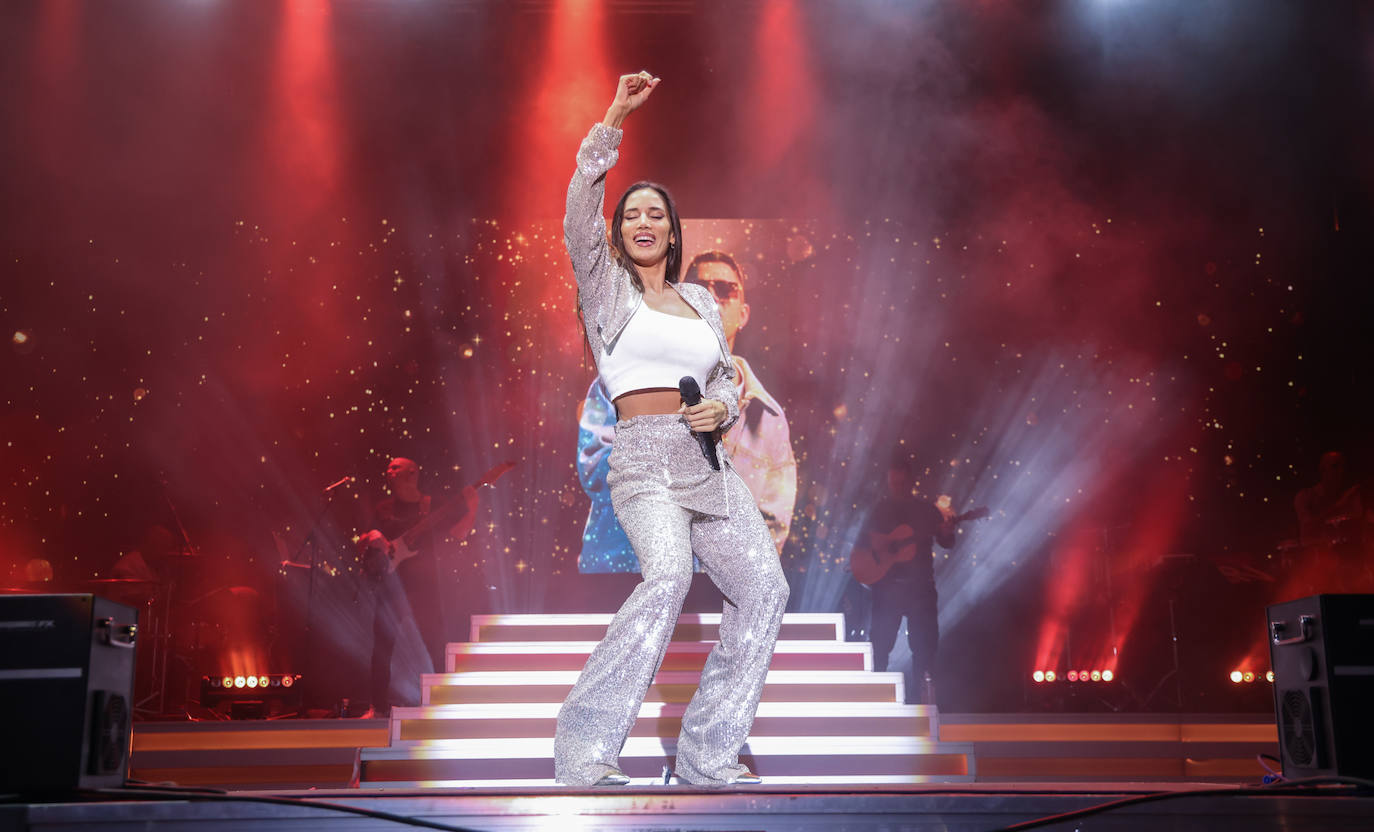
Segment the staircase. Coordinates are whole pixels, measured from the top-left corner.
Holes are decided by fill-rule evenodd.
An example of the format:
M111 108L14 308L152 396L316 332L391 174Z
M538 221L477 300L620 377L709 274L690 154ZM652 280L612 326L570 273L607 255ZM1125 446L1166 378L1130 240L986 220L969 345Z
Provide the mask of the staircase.
M447 645L447 672L422 677L422 706L392 709L389 747L362 749L360 784L363 788L537 786L553 785L553 740L558 709L611 619L610 613L585 615L497 615L472 617L471 642ZM755 721L740 760L772 784L973 782L974 768L971 743L940 743L937 708L903 704L903 675L873 672L870 644L843 641L844 626L841 614L786 614ZM719 629L720 614L684 614L620 757L622 770L640 785L660 783L673 755L682 716Z

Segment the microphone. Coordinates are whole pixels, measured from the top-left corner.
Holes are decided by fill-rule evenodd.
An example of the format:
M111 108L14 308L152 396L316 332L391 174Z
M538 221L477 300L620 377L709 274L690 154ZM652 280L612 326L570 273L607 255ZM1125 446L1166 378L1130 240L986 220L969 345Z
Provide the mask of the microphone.
M693 376L683 376L679 382L679 390L682 399L687 406L694 406L700 403L702 396L698 383ZM703 454L714 471L721 471L713 436L709 433L693 431L694 435L701 446Z
M355 481L355 477L351 476L346 476L327 486L323 489L323 493L327 494L344 485L349 484Z

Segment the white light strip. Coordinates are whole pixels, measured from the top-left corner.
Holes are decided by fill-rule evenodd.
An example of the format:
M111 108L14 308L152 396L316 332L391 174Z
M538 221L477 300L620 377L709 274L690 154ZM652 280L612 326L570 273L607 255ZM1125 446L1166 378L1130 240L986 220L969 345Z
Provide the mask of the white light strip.
M740 753L767 756L803 756L809 758L832 756L870 756L960 754L972 753L972 743L944 743L926 738L882 736L829 737L799 736L795 737L752 737ZM553 759L554 737L426 740L413 745L367 749L364 760L450 760ZM677 741L675 737L629 737L621 751L621 758L670 756L675 753Z
M614 613L599 614L512 614L472 615L470 622L470 641L479 643L481 628L494 626L511 627L536 626L570 626L609 625ZM843 642L844 628L843 613L785 613L782 624L826 624L835 627L836 642ZM719 613L683 613L678 620L678 624L719 625L723 615Z
M590 641L505 641L497 642L449 643L445 651L451 655L554 653L565 654L590 653L600 642ZM869 642L838 642L827 640L778 641L773 652L793 654L866 654L872 649ZM708 652L715 647L716 642L670 642L668 653L691 653Z
M820 785L875 784L971 783L976 779L971 775L804 775L800 776L764 776L764 786L800 784ZM363 789L412 789L423 788L552 787L558 786L552 779L493 779L485 780L376 781L363 781L359 786ZM662 786L661 778L633 778L629 787L643 787ZM521 800L541 801L547 798L541 795L522 795ZM609 795L626 795L624 791L612 791ZM691 788L675 782L671 787Z
M902 719L934 716L935 706L909 705L892 702L760 702L757 717L876 718ZM561 702L533 703L460 703L413 707L396 707L392 709L393 720L472 719L547 719L557 717ZM643 702L638 718L680 717L686 708L686 703Z
M84 673L83 668L77 667L53 668L31 669L0 670L0 680L22 680L68 678L81 678Z
M534 670L530 671L470 671L448 674L422 674L422 686L507 685L550 685L575 683L581 671L573 670ZM880 672L857 670L789 670L785 671L771 670L766 677L766 684L783 685L812 685L820 687L839 685L891 685L902 680L902 674L894 671ZM700 679L701 671L660 671L653 680L659 684L694 684Z

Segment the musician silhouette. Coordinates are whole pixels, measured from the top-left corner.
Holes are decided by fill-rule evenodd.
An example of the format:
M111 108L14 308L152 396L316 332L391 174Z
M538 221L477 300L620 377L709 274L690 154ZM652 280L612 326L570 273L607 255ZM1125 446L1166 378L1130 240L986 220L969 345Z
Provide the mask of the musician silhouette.
M903 616L907 621L907 638L912 657L911 666L906 672L906 701L933 704L933 676L939 635L938 603L932 558L934 541L948 550L956 544L955 518L944 515L933 503L917 497L913 491L914 479L911 462L899 456L888 466L886 495L874 506L865 525L865 532L852 558L855 577L865 580L858 568L861 556L884 571L871 585L872 593L870 633L875 671L885 672Z
M373 507L373 528L358 538L363 550L364 580L374 585L373 643L370 683L370 711L363 716L386 717L391 707L391 666L397 636L412 619L430 656L434 671L443 672L447 630L440 590L442 585L436 550L435 532L431 529L417 535L407 534L431 514L434 501L419 489L419 465L409 458L397 457L391 460L384 474L391 494ZM448 531L451 539L464 538L474 527L478 492L470 485L461 491L464 512Z

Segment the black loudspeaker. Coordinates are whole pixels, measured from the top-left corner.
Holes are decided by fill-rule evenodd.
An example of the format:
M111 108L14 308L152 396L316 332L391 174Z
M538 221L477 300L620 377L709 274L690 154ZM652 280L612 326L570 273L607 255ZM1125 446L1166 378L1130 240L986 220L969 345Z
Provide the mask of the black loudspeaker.
M128 767L137 617L135 609L89 594L0 596L0 719L5 722L6 743L0 755L0 783L6 791L31 792L113 787L124 785Z
M1268 607L1271 662L1282 766L1286 779L1334 775L1374 779L1374 595L1316 595Z

